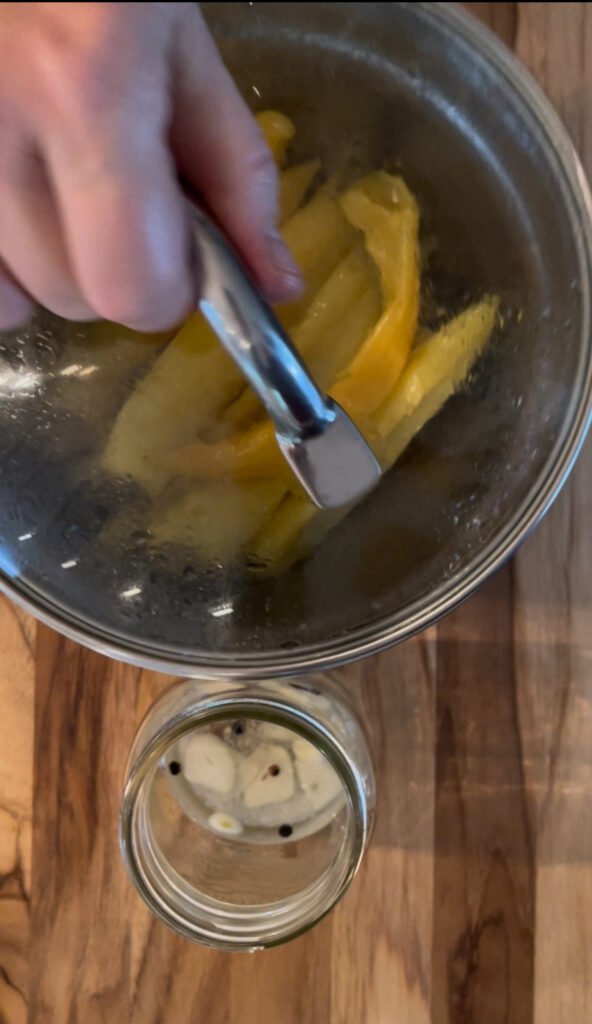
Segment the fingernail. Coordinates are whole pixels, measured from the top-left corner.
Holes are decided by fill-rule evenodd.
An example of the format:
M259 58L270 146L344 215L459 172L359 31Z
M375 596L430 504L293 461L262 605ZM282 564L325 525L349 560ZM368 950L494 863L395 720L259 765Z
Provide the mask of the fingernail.
M282 300L285 302L289 302L298 299L302 295L304 288L304 283L301 277L296 278L296 277L284 275L282 279Z
M291 280L294 282L294 287L302 284L302 277L301 272L284 241L279 233L274 231L267 236L270 259L274 265L286 279L287 282Z

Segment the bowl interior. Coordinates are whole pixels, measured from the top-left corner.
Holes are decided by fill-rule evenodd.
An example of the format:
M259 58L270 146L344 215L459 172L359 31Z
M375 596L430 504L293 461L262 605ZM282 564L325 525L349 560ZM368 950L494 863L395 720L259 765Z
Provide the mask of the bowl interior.
M75 364L86 360L85 331L42 316L30 331L3 337L0 349L0 445L2 568L15 590L96 642L106 638L123 649L196 666L234 669L296 664L317 649L330 658L385 628L402 637L418 610L433 608L461 579L476 580L484 554L507 546L513 522L537 500L578 413L589 365L587 216L579 206L559 151L566 147L552 120L545 127L528 96L528 86L518 90L505 63L441 4L224 4L203 5L230 67L252 107L278 106L297 124L296 156L320 155L328 172L344 181L377 166L400 169L421 201L425 263L424 311L429 320L456 312L472 298L493 290L503 297L504 323L466 391L448 402L377 489L308 560L275 581L248 581L240 569L200 570L189 555L149 550L128 535L114 559L96 540L107 519L130 498L122 488L88 483L84 468L102 440L89 410L105 385L101 371L71 385L85 388L89 406L84 414L62 401L64 349Z

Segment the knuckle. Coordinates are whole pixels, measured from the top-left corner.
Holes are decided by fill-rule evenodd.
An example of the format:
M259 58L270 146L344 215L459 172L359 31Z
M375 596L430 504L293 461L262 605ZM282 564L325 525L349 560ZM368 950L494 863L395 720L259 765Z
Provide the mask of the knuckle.
M85 321L94 318L94 312L77 292L73 290L69 291L53 292L48 294L42 302L45 306L61 318L72 321Z
M76 122L80 119L84 126L87 120L100 117L117 105L117 94L122 95L124 87L121 72L113 66L109 56L97 48L97 51L82 56L73 61L64 78L61 100L70 117Z
M140 331L159 331L175 326L187 315L191 307L191 296L189 288L179 287L171 288L139 289L130 285L126 287L104 286L88 297L92 307L100 317Z
M134 36L119 11L121 4L85 4L85 16L77 26L71 18L55 27L44 36L46 58L42 66L48 101L54 117L66 119L66 123L76 124L90 118L103 117L119 108L124 101L138 64Z

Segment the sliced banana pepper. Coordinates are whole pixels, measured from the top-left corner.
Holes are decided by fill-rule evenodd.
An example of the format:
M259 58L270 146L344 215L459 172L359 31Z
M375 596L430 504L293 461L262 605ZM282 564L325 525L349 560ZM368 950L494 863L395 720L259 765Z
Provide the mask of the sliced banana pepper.
M374 413L395 385L407 360L417 327L419 292L418 213L415 201L401 179L384 174L376 174L362 180L342 196L341 205L350 223L363 231L367 249L379 272L387 308L330 389L331 394L364 431L368 431ZM273 426L266 421L217 443L209 444L199 441L173 454L170 460L170 468L180 473L203 478L259 479L267 477L284 477L288 483L292 483L276 443ZM322 386L326 386L323 376L317 373L317 379Z
M282 225L297 212L320 170L321 165L319 160L313 159L286 169L280 174L279 197L279 220Z
M312 374L321 387L329 387L336 374L347 364L377 319L380 313L380 291L377 278L369 259L360 246L356 246L337 266L313 299L305 316L293 333L294 344L307 363ZM248 386L239 398L226 409L221 417L220 428L225 437L232 431L239 431L251 425L255 419L264 415L263 405Z
M448 398L464 384L472 367L490 339L495 323L499 303L496 297L487 297L462 313L414 350L399 381L376 415L373 430L375 446L385 472L393 465L414 437L432 417L438 413ZM281 503L250 547L251 554L261 567L276 571L296 562L321 542L330 530L348 514L351 508L319 512L307 499L290 494Z
M248 542L258 531L279 505L286 492L281 482L270 480L246 482L242 484L226 481L213 481L201 484L171 498L165 497L157 504L147 526L156 544L177 543L195 551L204 559L229 565L243 553Z
M281 112L273 110L266 110L256 115L256 120L277 165L281 168L285 161L287 148L295 133L295 127L291 119Z
M331 394L364 430L374 412L396 384L405 365L416 333L419 308L419 216L416 202L402 180L380 172L365 178L344 194L340 202L349 221L363 232L369 253L379 270L386 307L383 315L354 358L331 390Z
M276 313L286 328L290 330L301 320L313 298L345 255L353 248L357 239L356 232L345 216L337 200L326 191L320 190L286 222L282 229L283 238L301 271L305 286L301 296L297 301L275 307Z
M494 328L498 303L493 297L476 304L430 337L418 326L419 280L418 210L414 199L402 180L380 171L366 176L337 199L326 186L304 202L321 167L314 159L280 172L280 219L284 238L302 271L306 286L300 301L277 310L319 384L341 404L365 433L386 470L393 464L410 441L463 383ZM157 542L175 541L226 562L247 551L264 568L275 572L306 555L349 510L319 513L299 492L276 446L273 430L260 404L203 319L194 315L161 353L147 354L148 370L120 410L103 455L103 467L113 474L135 478L156 500L150 527ZM281 113L266 110L257 120L280 169L295 126ZM265 792L282 788L265 777ZM195 479L209 481L196 488ZM170 487L171 476L182 477Z
M190 440L238 394L243 384L242 375L220 344L210 327L200 315L193 315L186 323L136 386L118 414L103 456L103 468L117 476L132 477L153 493L161 489L167 478L157 468L158 455Z

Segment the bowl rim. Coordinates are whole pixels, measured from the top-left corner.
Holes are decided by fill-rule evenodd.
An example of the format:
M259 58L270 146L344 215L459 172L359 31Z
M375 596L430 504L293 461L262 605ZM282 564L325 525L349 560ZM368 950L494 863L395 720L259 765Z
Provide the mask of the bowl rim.
M592 347L591 318L592 250L592 198L579 157L563 123L536 81L512 52L487 28L464 9L426 1L411 5L441 29L457 33L504 77L509 88L522 99L544 137L568 208L581 271L582 341L577 378L580 386L573 392L555 443L529 492L499 532L459 572L400 611L369 622L342 635L286 651L278 649L254 652L236 651L219 655L196 648L174 651L162 645L122 637L63 609L50 599L30 596L28 587L0 569L0 591L45 625L97 652L137 666L188 677L269 678L330 669L379 652L424 630L463 602L512 555L553 503L574 466L592 419Z

